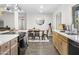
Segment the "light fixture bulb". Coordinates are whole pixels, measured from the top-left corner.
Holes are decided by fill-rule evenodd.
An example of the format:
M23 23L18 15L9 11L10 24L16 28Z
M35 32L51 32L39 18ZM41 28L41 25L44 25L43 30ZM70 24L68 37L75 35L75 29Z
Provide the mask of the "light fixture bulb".
M42 5L39 7L42 9L45 7Z
M40 10L40 14L41 13L44 11Z

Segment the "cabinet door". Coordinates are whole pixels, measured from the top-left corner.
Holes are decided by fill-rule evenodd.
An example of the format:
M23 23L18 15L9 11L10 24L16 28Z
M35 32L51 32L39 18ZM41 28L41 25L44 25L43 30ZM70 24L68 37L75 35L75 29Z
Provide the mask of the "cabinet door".
M57 38L54 34L53 37L53 43L56 48L57 48L58 45Z
M63 40L59 39L58 44L58 48L60 55L62 52L62 41Z
M11 46L15 45L16 43L17 45L17 38L15 38L11 40Z
M10 50L7 51L7 52L2 55L10 55Z
M62 54L64 55L68 55L68 46L67 42L62 41Z
M11 55L17 55L18 53L18 48L16 43L12 48L11 46Z
M9 49L4 52L0 54L2 55L10 55L10 49Z
M7 42L2 45L1 46L1 54L2 54L8 50L10 49L10 42Z

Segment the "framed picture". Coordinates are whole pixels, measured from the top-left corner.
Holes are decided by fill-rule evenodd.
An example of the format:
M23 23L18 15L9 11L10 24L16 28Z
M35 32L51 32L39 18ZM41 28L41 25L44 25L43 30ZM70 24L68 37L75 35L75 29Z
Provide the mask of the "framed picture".
M39 19L41 20L36 20L36 23L39 25L43 25L45 21L44 19Z

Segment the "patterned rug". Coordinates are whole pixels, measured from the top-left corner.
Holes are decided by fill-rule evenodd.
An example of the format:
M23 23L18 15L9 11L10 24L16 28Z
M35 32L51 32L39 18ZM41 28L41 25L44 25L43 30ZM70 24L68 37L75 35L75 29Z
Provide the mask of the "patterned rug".
M49 42L49 39L45 37L46 38L42 40L41 38L39 39L38 37L34 39L31 38L27 41L30 42Z

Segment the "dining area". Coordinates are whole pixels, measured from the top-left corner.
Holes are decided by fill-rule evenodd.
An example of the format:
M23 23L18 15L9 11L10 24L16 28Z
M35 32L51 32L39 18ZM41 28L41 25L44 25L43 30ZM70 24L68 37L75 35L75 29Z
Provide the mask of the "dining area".
M28 32L28 40L33 40L31 41L38 40L36 41L40 40L38 41L43 40L48 40L48 30L42 30L34 28L33 29L29 29Z

